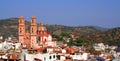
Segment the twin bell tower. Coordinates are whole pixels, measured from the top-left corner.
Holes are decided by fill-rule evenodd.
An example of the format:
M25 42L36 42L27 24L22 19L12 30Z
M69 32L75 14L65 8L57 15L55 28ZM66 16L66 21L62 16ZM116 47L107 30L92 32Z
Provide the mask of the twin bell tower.
M37 47L37 30L36 17L34 16L31 17L30 24L30 31L26 31L25 25L25 21L23 16L20 16L19 20L18 31L18 37L19 35L18 39L19 37L19 42L24 45L22 46L28 48L33 48Z

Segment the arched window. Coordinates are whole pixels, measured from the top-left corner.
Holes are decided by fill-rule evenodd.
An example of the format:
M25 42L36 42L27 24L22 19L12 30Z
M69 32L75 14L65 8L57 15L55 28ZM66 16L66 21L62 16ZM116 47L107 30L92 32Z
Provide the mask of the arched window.
M33 32L33 27L32 29L32 34Z
M40 41L40 36L37 36L37 43L41 42Z
M20 27L20 33L22 33L22 29Z
M20 18L20 24L22 24L22 20Z
M45 41L46 43L46 38Z
M32 18L32 22L30 23L35 23L33 19Z

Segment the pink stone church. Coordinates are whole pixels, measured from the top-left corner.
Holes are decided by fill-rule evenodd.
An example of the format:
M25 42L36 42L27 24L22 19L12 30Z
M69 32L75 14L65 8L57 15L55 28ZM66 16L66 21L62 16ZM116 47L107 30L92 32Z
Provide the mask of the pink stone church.
M19 40L20 44L21 43L24 48L39 48L41 46L50 46L55 47L56 45L56 41L52 41L52 35L49 33L48 33L46 28L44 24L41 22L40 23L38 26L36 22L36 17L34 16L31 17L30 24L30 30L28 30L30 31L26 30L25 25L25 21L23 16L20 16L19 21L18 30L18 34L19 38L18 36Z

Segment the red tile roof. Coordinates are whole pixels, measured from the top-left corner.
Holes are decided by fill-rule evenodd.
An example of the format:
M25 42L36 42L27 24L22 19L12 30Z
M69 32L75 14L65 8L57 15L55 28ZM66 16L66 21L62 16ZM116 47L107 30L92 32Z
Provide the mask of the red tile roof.
M0 51L0 55L4 55L5 53L2 51Z

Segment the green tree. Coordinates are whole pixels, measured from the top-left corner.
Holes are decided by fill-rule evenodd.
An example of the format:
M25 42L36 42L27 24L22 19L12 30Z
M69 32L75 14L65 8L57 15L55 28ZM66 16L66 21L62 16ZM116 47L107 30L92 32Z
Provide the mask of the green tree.
M67 39L69 39L70 38L71 40L71 36L67 33L63 33L61 34L61 38L63 42L63 43L67 43Z
M68 33L64 32L66 33L62 33L61 36L63 37L70 38L71 37Z
M60 36L53 34L52 35L53 38L57 38L59 40L57 41L62 41L62 38Z
M75 42L74 43L75 46L82 46L83 44L83 40L81 38L77 38Z
M69 37L69 42L66 44L70 47L74 45L74 43L72 37L70 39Z

